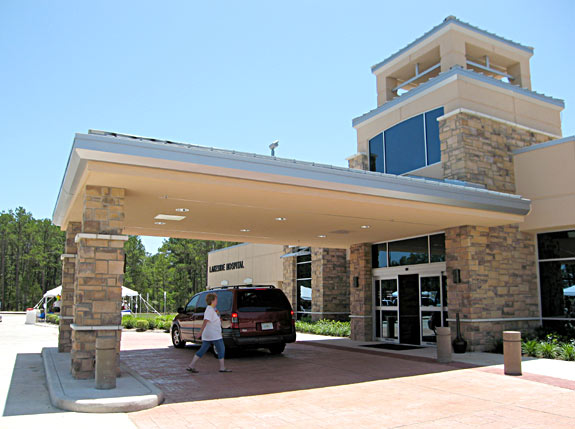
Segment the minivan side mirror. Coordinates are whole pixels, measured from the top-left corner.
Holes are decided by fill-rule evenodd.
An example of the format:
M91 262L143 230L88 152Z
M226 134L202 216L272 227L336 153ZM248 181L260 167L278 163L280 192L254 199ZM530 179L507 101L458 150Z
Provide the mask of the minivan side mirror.
M178 307L177 309L177 313L180 314L184 312L184 308L182 307Z

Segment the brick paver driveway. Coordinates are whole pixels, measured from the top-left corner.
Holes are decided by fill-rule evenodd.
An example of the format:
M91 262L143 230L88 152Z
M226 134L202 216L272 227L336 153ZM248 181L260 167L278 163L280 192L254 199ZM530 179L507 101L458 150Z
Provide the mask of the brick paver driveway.
M168 334L124 332L122 347L122 360L161 388L166 394L166 403L154 409L130 414L132 421L141 428L282 427L366 427L461 428L465 427L508 428L575 427L575 414L571 405L575 403L575 391L519 378L507 377L487 371L406 359L385 355L328 348L303 343L289 344L283 356L271 356L264 352L247 352L228 361L228 366L235 371L230 374L217 373L217 360L208 354L199 362L200 375L189 374L184 369L194 353L192 346L182 350L171 348Z

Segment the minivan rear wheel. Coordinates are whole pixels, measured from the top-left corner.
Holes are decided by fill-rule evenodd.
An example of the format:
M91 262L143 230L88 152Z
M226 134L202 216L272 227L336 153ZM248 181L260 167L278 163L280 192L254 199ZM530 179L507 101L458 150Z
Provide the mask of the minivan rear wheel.
M172 342L175 348L184 348L186 344L186 341L182 340L180 330L178 326L173 326L172 329L172 333L171 338L172 336Z
M275 355L280 354L284 351L285 347L285 343L277 343L279 344L274 344L269 346L269 350L272 355Z

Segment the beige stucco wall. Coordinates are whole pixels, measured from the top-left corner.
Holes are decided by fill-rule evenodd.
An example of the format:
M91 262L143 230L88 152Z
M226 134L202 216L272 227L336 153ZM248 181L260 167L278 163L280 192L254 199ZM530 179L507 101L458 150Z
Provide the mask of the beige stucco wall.
M514 155L514 163L517 193L532 200L532 210L519 227L523 231L540 232L559 229L568 229L575 228L575 139L554 145L545 146Z
M212 252L208 254L208 287L220 287L223 280L227 280L229 285L243 285L246 278L252 278L254 284L268 284L280 287L283 279L283 265L281 257L283 253L283 246L279 245L271 245L247 243ZM213 272L209 272L211 266L230 263L238 261L243 261L243 268Z
M541 132L549 133L556 138L561 137L561 120L560 113L562 108L527 96L494 87L488 84L465 77L459 75L457 79L441 86L431 88L427 91L407 99L375 117L356 126L357 134L357 148L359 153L369 153L369 140L381 132L400 122L427 111L443 106L445 115L458 109L466 109Z

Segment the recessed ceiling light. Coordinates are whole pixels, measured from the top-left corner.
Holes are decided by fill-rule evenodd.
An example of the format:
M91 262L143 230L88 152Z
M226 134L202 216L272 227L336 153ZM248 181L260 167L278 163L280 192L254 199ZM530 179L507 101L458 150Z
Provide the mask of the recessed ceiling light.
M275 220L278 221L283 221L288 220L284 217L276 217Z
M165 225L166 223L161 221L160 221L153 222L157 225Z
M319 235L316 237L321 238L326 238L326 235L321 234L323 235Z
M362 225L361 228L364 229L369 229L370 227L370 225Z
M250 229L241 229L240 232L250 232Z
M187 208L176 208L175 211L178 212L189 212L189 209Z
M185 219L186 216L175 215L159 214L155 216L155 219L159 220L163 220L180 221L184 219Z

